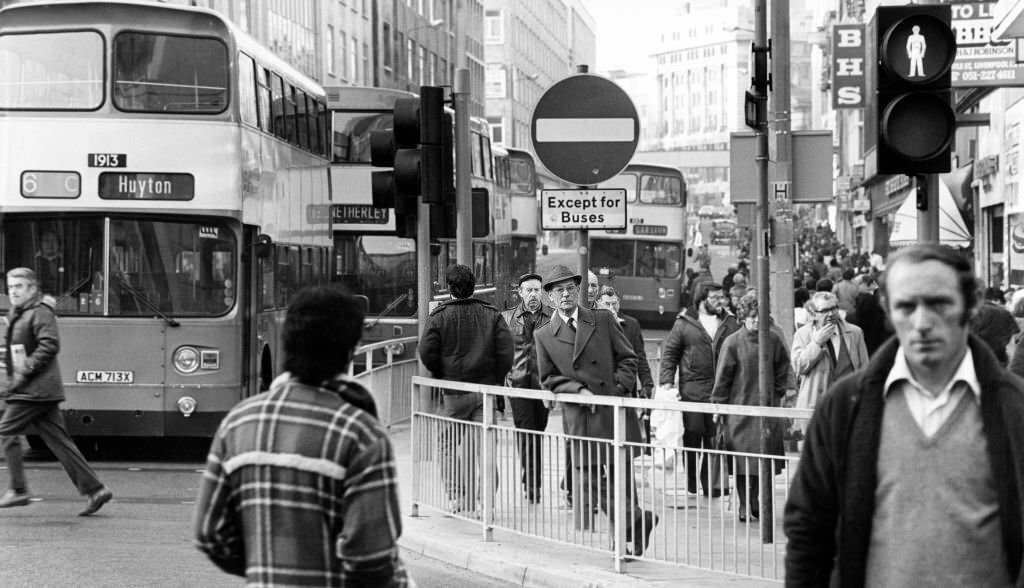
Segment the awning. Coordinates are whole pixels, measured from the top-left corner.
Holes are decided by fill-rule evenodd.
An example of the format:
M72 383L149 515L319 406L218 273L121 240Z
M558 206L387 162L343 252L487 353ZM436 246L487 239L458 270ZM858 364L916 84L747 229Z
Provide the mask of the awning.
M993 41L1004 41L1024 37L1024 0L999 0L995 5L993 21L995 25L990 33Z
M951 192L944 181L939 181L939 233L940 243L955 247L968 247L972 240L971 234L959 210ZM917 229L918 211L916 207L917 201L915 195L909 195L904 200L896 213L890 238L890 247L896 248L906 246L918 242Z

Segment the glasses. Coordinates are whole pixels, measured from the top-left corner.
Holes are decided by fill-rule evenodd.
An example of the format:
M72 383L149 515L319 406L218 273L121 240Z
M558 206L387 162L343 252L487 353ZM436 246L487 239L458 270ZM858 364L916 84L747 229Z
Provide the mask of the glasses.
M838 306L832 306L826 308L815 310L815 313L820 314L827 314L838 310Z

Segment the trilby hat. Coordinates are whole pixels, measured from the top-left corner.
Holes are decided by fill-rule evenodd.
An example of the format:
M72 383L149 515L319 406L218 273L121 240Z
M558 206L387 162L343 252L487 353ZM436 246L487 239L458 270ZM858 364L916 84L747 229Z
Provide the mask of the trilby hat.
M572 279L576 286L580 285L582 281L582 276L567 267L563 265L556 265L551 271L543 283L543 287L545 291L549 291L555 284Z

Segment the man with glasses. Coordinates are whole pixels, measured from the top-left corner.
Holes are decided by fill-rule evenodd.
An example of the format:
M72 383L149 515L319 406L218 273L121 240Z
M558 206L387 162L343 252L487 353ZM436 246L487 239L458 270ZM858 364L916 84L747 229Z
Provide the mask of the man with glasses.
M814 408L821 395L838 379L863 367L869 360L862 329L845 321L841 316L837 297L831 292L818 291L814 293L808 303L808 309L811 314L811 321L794 332L791 357L798 380L798 394L796 406L800 408Z
M620 325L611 313L582 307L579 302L582 276L562 265L555 267L543 285L556 311L548 324L536 330L534 334L541 385L551 392L590 395L632 396L636 385L636 356ZM608 441L614 438L614 413L611 407L569 403L563 403L563 430L571 439L573 514L575 528L581 530L592 529L592 515L598 505L611 519L614 515L614 506L608 503L609 489L615 487ZM650 534L657 520L651 512L638 510L631 476L626 485L625 501L628 514L626 536L627 544L636 538L632 553L638 555L646 549ZM636 414L627 410L627 418ZM632 426L638 429L635 419Z
M670 333L664 340L659 385L676 386L678 370L678 387L681 401L709 403L715 381L717 361L724 340L739 329L738 321L726 311L726 295L720 283L706 281L697 292L693 307L679 313ZM710 449L715 427L711 413L683 412L684 426L683 447ZM713 471L709 477L708 459L704 459L700 467L700 477L704 496L716 497L721 495L721 481ZM697 451L686 451L687 490L692 496L698 493L697 469Z

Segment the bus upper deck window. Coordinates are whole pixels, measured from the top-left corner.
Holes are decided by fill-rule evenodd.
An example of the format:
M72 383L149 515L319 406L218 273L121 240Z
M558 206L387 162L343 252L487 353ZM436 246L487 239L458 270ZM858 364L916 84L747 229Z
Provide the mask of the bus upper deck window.
M115 39L113 50L113 97L115 106L126 111L164 112L207 114L223 112L228 104L228 79L229 65L226 45L218 39L132 32L120 33Z

